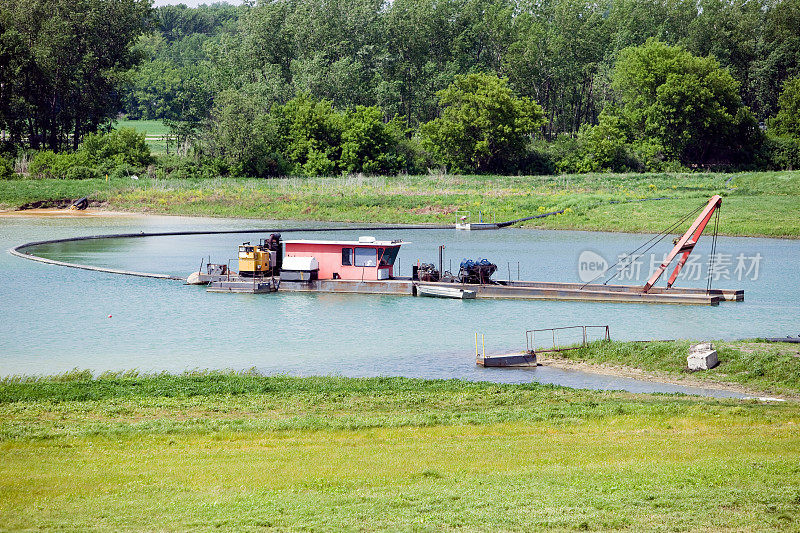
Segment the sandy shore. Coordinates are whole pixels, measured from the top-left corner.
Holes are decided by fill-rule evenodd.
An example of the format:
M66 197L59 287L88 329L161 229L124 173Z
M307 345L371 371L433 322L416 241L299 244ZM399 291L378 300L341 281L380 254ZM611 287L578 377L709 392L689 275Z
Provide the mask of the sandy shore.
M713 380L704 380L695 378L690 374L680 377L670 374L661 372L647 371L637 368L607 363L599 364L555 358L540 358L539 363L546 366L568 370L573 370L617 377L630 378L643 381L701 388L730 391L765 400L789 400L796 401L800 400L800 395L766 392L748 388L738 384Z
M35 209L11 210L0 210L0 217L32 217L36 218L40 217L55 218L85 218L108 217L142 217L147 215L140 213L116 211L89 208L84 210L71 210L67 208L39 208Z

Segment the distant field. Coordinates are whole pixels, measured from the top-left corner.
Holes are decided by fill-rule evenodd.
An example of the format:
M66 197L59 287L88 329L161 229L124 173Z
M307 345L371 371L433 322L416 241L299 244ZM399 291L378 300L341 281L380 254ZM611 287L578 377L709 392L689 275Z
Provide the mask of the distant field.
M457 211L469 211L474 221L480 211L488 218L504 221L560 210L563 214L525 222L525 227L636 232L658 232L706 202L715 193L724 197L720 218L720 234L745 236L800 237L800 171L791 172L651 174L603 174L544 176L469 176L435 175L386 177L348 176L321 178L162 180L116 181L22 180L0 181L0 205L16 207L31 201L87 196L117 210L205 216L395 223L455 223Z
M536 384L517 385L382 378L365 379L268 377L217 374L173 376L109 375L100 380L79 373L50 380L0 383L0 530L168 530L463 531L605 530L654 531L797 531L800 521L800 407L795 401L782 404L582 391Z
M137 132L144 133L148 136L162 136L169 133L169 129L159 120L131 120L123 119L117 121L115 127L117 129L125 127L135 129Z
M169 134L169 129L159 120L131 120L123 119L117 121L114 127L117 129L125 127L126 128L134 128L137 132L146 134L146 141L151 150L155 154L167 153L167 144L163 137Z

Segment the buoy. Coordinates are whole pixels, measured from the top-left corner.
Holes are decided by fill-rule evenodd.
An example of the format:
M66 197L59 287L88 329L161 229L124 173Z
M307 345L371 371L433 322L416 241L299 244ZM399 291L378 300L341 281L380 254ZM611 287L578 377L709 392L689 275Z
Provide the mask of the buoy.
M108 315L108 318L112 318L112 315Z

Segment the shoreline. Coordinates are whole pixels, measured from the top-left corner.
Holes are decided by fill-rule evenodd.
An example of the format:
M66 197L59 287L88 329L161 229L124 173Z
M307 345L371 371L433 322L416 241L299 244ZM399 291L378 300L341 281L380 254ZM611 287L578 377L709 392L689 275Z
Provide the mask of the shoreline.
M18 208L0 208L0 218L11 217L50 218L83 218L124 217L179 217L225 219L248 220L261 220L251 216L175 213L146 210L140 211L113 210L100 207L89 208L84 210L71 210L67 208L40 208L22 209ZM557 227L549 227L534 225L526 225L525 223L500 229L530 229L546 231L572 231L590 233L607 233L641 235L652 235L656 232L644 231L634 231L615 228L599 229L589 229L569 226ZM332 219L316 218L281 218L280 221L303 222L319 222L343 224L372 224L376 225L387 224L402 226L427 225L438 225L444 223L430 222L422 223L379 221L367 221ZM773 239L787 241L795 241L800 240L800 235L733 234L719 231L718 235L723 237Z
M94 208L90 208L83 210L71 210L67 208L35 208L31 209L0 210L0 217L12 217L47 218L79 218L126 217L146 217L149 213L144 213L132 211L107 210ZM153 213L154 216L163 216Z
M751 396L755 399L761 400L800 401L800 394L781 392L780 393L755 389L736 383L715 380L705 380L693 378L690 374L679 377L671 373L654 371L612 363L595 363L558 358L548 358L539 360L542 365L565 370L572 370L614 377L629 378L650 383L656 383L733 392Z

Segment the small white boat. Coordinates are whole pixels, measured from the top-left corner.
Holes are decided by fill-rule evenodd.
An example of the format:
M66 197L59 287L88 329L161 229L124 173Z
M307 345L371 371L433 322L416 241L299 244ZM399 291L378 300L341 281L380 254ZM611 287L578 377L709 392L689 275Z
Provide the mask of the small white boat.
M443 298L468 299L472 299L476 298L476 291L465 289L458 287L452 287L437 285L423 285L421 284L416 286L418 296L436 297Z
M481 222L477 223L456 223L455 228L458 230L464 230L468 231L477 230L493 230L500 229L500 225L496 223L484 223Z

